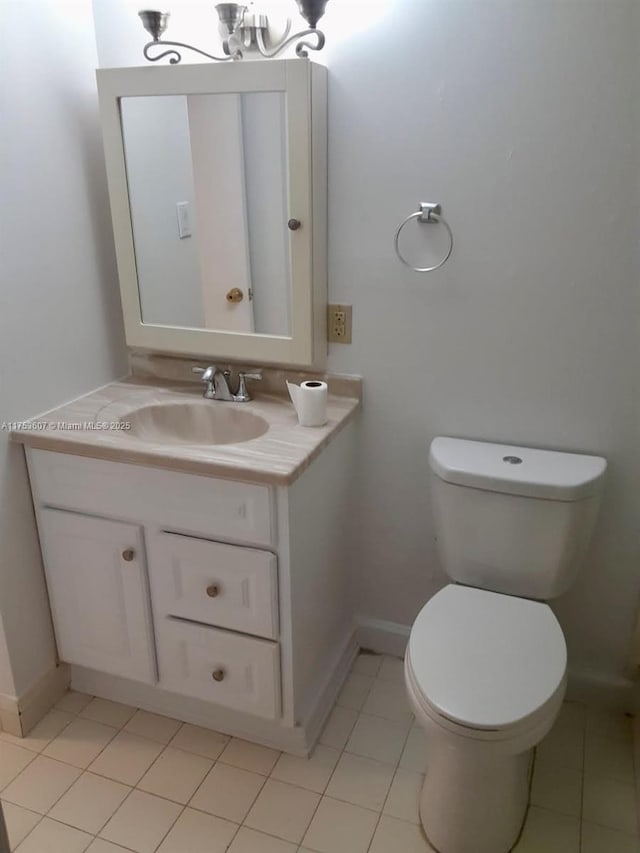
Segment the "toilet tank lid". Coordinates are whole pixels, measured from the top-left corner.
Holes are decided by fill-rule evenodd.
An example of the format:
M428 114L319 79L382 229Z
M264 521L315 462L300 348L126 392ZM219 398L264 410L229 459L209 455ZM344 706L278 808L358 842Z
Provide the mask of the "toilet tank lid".
M603 457L545 450L445 437L436 437L431 444L429 458L431 468L436 475L449 483L509 494L563 501L575 501L598 493L607 465Z

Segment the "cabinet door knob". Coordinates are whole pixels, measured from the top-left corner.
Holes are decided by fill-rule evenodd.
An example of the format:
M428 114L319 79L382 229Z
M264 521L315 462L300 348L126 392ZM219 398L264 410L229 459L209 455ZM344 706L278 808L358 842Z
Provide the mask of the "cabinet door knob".
M214 598L218 596L220 592L219 585L213 584L206 588L206 593L208 597Z
M135 551L131 548L126 548L122 553L122 557L125 561L130 562L134 560L135 555Z
M234 287L227 292L226 297L226 301L233 303L238 303L243 301L244 295L242 290L238 287Z
M212 671L212 677L216 682L220 682L224 680L225 676L225 670L221 668Z
M292 218L288 220L288 228L293 231L297 230L300 228L301 224L300 220L293 218Z

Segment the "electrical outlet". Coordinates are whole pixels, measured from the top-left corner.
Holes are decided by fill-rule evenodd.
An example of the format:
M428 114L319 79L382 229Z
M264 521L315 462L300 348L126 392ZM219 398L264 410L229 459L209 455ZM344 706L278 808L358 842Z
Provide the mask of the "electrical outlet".
M332 304L328 306L328 338L329 342L336 343L350 344L352 341L352 306L345 305Z

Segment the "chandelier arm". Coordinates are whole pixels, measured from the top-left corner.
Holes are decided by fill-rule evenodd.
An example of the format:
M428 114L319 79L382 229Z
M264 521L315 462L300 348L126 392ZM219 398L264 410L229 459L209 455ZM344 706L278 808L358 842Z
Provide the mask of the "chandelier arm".
M267 58L271 58L277 55L289 45L305 36L312 35L316 35L318 40L317 46L309 42L301 41L296 47L297 56L304 57L308 56L305 47L314 50L320 50L324 46L325 40L325 36L321 31L311 28L299 32L285 39L273 49L268 51L264 47L264 41L259 33L258 42L260 52Z
M298 37L309 34L316 35L317 37L317 44L313 44L307 41L301 41L296 46L296 54L300 57L308 57L308 52L305 48L316 51L322 50L325 44L325 34L321 31L316 29L312 29L298 34Z
M189 44L177 42L160 40L155 40L146 44L143 49L143 54L148 61L155 62L169 56L169 60L170 64L177 64L181 61L182 56L177 50L173 49L164 51L156 56L151 56L148 50L156 46L168 46L174 48L178 47L190 50L210 59L218 61L224 61L242 58L242 53L239 49L226 56L220 57L205 52Z
M279 45L274 48L268 49L266 46L261 28L258 27L256 31L256 39L260 53L266 58L270 58L276 55L286 43L291 29L292 23L290 18L287 18L287 23L286 28Z

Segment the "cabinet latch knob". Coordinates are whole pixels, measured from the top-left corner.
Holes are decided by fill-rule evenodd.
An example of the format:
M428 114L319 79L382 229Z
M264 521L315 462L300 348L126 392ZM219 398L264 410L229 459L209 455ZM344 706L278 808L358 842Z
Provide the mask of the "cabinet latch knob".
M212 671L212 677L216 682L220 682L224 680L225 676L225 670L221 668Z
M220 590L219 586L216 584L212 584L206 588L206 593L208 597L215 598L219 596Z
M244 295L242 290L238 287L234 287L227 292L226 296L226 300L231 303L238 303L243 301Z
M125 561L130 562L134 560L135 555L135 551L131 548L126 548L122 553L122 557Z

